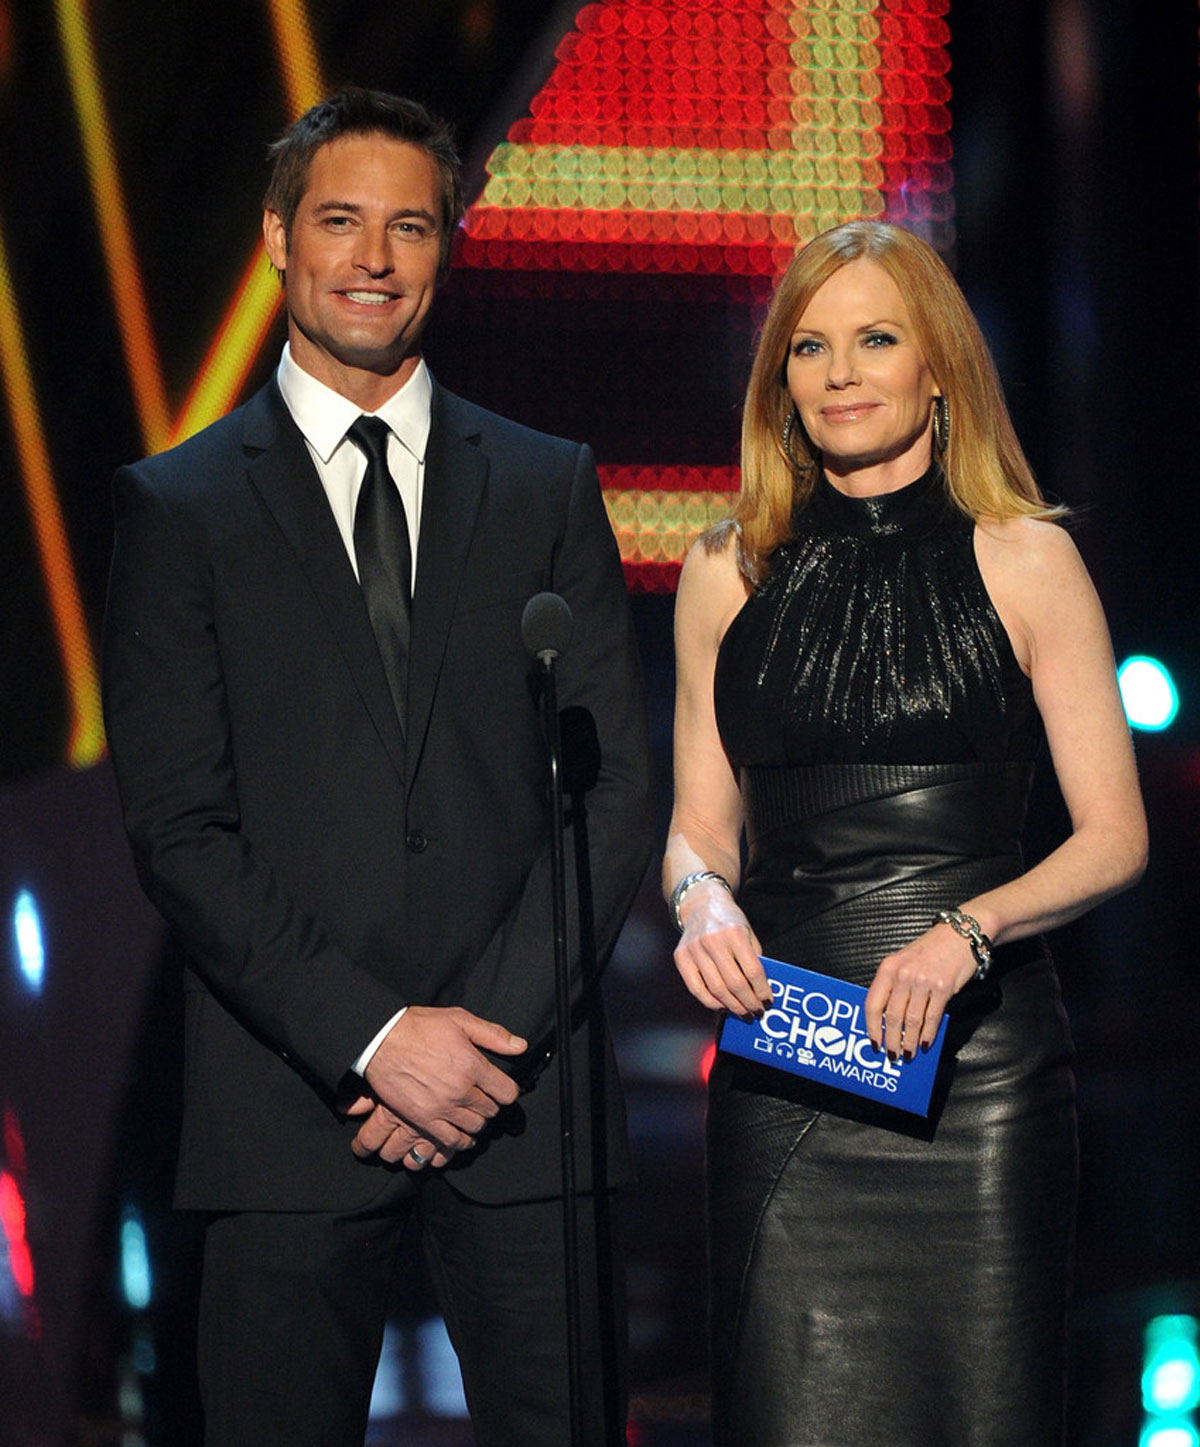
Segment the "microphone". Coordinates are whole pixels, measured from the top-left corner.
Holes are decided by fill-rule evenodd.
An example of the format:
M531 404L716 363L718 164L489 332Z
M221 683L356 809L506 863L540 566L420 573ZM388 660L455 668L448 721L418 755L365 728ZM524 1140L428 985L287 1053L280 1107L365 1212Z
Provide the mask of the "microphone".
M553 660L565 652L571 640L573 628L573 619L569 606L561 596L552 592L542 592L530 598L524 609L521 624L521 636L527 651L539 659L548 669Z

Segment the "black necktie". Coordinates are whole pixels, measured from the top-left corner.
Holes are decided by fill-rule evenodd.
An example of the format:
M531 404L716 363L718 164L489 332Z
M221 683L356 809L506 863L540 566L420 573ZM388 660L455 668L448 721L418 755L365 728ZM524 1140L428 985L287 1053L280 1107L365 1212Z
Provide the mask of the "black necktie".
M400 724L405 725L411 601L411 545L404 505L387 465L388 426L381 418L360 416L346 434L368 460L355 511L354 542L359 578Z

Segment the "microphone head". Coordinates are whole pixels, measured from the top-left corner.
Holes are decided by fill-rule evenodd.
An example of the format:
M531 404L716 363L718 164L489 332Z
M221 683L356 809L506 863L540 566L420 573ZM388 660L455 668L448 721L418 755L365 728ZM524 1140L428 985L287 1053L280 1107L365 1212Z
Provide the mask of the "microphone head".
M522 640L529 653L545 661L557 657L566 651L572 636L573 620L570 608L562 597L552 592L543 592L531 597L524 608L521 625Z

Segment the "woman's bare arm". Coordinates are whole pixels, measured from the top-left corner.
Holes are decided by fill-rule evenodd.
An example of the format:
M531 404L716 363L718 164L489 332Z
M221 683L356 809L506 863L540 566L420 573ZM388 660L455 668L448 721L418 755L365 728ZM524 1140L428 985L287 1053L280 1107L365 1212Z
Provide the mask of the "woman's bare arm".
M663 873L664 891L668 898L681 879L700 871L713 871L729 882L730 890L715 880L703 880L689 888L679 910L685 928L674 957L681 976L692 994L709 1009L725 1009L745 1018L770 1004L770 991L759 958L759 945L731 893L738 883L742 808L737 779L721 744L713 705L713 681L718 648L727 626L746 600L746 588L736 564L736 541L731 533L719 552L697 543L685 562L677 594L675 636L677 679L674 737L675 796Z

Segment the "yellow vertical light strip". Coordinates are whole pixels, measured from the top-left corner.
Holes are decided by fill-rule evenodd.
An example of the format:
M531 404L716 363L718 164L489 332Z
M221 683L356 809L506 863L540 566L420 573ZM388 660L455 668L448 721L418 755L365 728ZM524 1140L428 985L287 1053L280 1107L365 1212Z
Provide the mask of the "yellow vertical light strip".
M224 413L234 403L273 322L280 303L280 284L269 268L262 243L258 244L172 430L169 441L173 444L195 433ZM325 95L324 85L303 0L267 0L290 120L296 118Z
M325 93L319 63L313 41L304 0L268 0L268 7L274 32L281 73L286 95L289 118L294 119L322 99Z
M138 263L102 92L86 0L56 0L55 12L92 193L95 212L144 447L150 453L164 446L170 430L170 417L161 368Z
M67 758L72 767L87 767L103 757L105 748L98 676L85 620L30 369L24 334L8 264L4 233L0 227L0 375L7 404L24 491L49 602L52 621L67 690L70 719Z
M281 300L281 286L266 257L265 247L260 242L221 324L171 432L168 444L175 445L225 413L235 402L274 318Z

